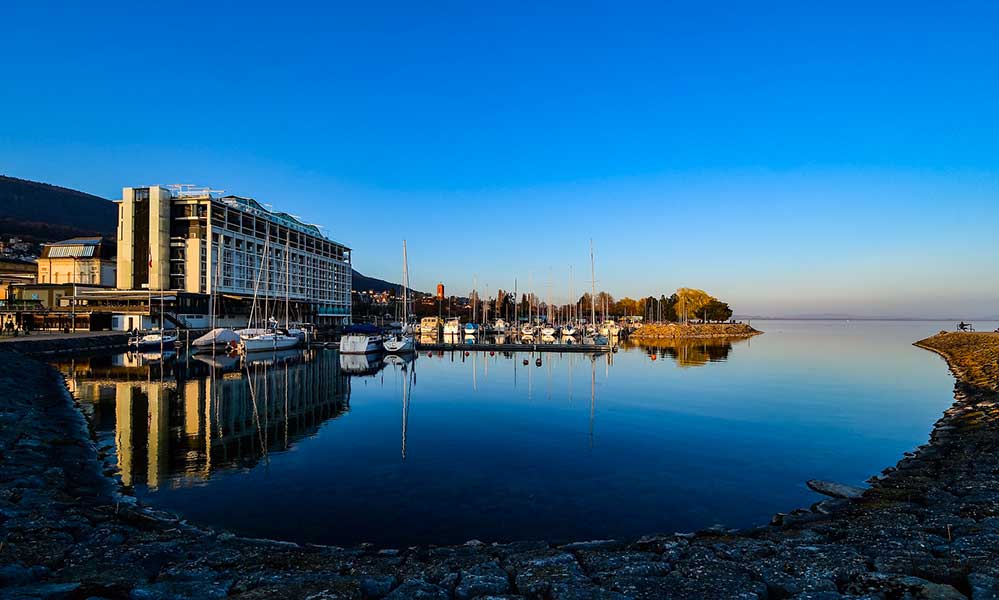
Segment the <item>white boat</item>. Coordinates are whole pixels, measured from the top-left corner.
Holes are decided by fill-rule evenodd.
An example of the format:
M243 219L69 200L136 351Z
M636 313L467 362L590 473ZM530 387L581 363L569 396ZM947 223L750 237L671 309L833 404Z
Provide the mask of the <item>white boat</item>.
M479 325L475 323L467 323L464 327L464 334L467 336L474 336L478 334L480 329Z
M420 332L423 334L436 336L439 332L441 325L441 320L437 317L424 317L420 322Z
M563 336L574 336L577 332L576 327L572 324L568 324L563 326L561 332Z
M542 336L550 337L554 337L556 331L555 327L550 325L546 325L541 328L541 332Z
M587 336L582 339L582 344L587 345L592 345L605 346L609 344L609 339L603 335L598 334L596 335Z
M521 329L521 333L526 336L533 336L537 329L532 325L528 323L523 325Z
M352 325L347 328L340 340L340 352L343 354L360 354L377 353L384 350L383 343L384 339L379 329L371 325Z
M240 335L231 329L227 328L216 328L194 340L191 344L195 351L203 351L225 347L231 345L238 345L241 340Z
M497 319L494 324L494 329L497 334L505 334L507 331L508 325L505 320L501 319Z
M405 353L411 353L415 351L415 339L411 336L403 334L397 334L384 340L383 345L386 352L398 354Z
M168 347L172 349L179 338L175 335L160 333L151 333L146 335L133 337L128 340L128 346L142 350L150 350Z
M408 320L410 309L408 295L409 288L408 269L408 259L407 254L406 241L403 239L403 265L402 300L402 312L404 316L403 321L399 323L398 332L386 337L383 342L384 350L390 353L410 353L415 351L415 340L412 334L413 327L409 325Z
M461 325L459 319L455 318L447 321L444 325L443 331L444 335L457 335L461 333Z
M249 352L270 351L290 349L298 345L302 341L296 336L288 335L276 332L269 332L253 336L243 338L240 343L240 349L245 353Z

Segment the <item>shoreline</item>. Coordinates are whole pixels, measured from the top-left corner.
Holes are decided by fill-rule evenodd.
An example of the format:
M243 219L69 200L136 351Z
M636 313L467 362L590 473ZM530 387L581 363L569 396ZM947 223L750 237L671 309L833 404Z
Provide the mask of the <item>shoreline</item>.
M561 545L533 542L379 549L369 545L346 548L249 539L195 525L122 494L92 437L88 424L53 367L0 346L0 481L0 596L15 598L222 598L483 598L487 597L557 599L592 598L893 598L897 597L982 598L999 593L999 385L990 380L999 350L999 334L944 334L918 341L915 345L941 355L956 378L955 400L933 427L928 441L871 480L871 486L856 499L832 498L774 517L772 523L743 531L716 529L690 534L649 535L636 540L579 542Z

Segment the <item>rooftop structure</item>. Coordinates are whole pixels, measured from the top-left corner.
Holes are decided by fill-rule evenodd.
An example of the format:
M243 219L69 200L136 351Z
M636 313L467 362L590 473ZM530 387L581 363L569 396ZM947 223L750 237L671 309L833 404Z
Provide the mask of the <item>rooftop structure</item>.
M115 264L116 250L114 242L107 241L99 237L77 237L44 245L40 257L37 261L37 282L41 284L79 284L113 287L116 282Z

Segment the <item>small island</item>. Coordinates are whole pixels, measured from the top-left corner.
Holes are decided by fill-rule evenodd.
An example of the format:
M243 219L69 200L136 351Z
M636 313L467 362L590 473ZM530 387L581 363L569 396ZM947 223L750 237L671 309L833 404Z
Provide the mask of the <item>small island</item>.
M733 312L728 304L702 290L693 288L679 288L675 293L658 301L653 298L645 304L651 307L653 321L640 326L630 334L630 338L636 341L712 338L724 338L743 339L764 333L747 324L731 320Z

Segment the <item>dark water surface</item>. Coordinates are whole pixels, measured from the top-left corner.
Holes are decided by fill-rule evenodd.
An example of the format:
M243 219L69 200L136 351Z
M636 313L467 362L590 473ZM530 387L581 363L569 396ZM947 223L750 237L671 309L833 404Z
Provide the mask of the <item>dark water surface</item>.
M954 324L929 322L754 321L767 334L743 341L625 348L613 355L543 354L540 368L530 354L446 353L399 364L340 356L332 350L288 352L251 363L183 357L164 367L127 355L87 358L57 363L93 419L101 443L112 447L123 479L146 502L178 512L197 522L255 536L343 545L367 541L384 546L526 539L577 540L693 530L716 524L738 527L765 523L774 512L805 506L818 499L803 484L810 477L858 484L927 439L931 425L952 402L952 380L942 359L910 344Z

